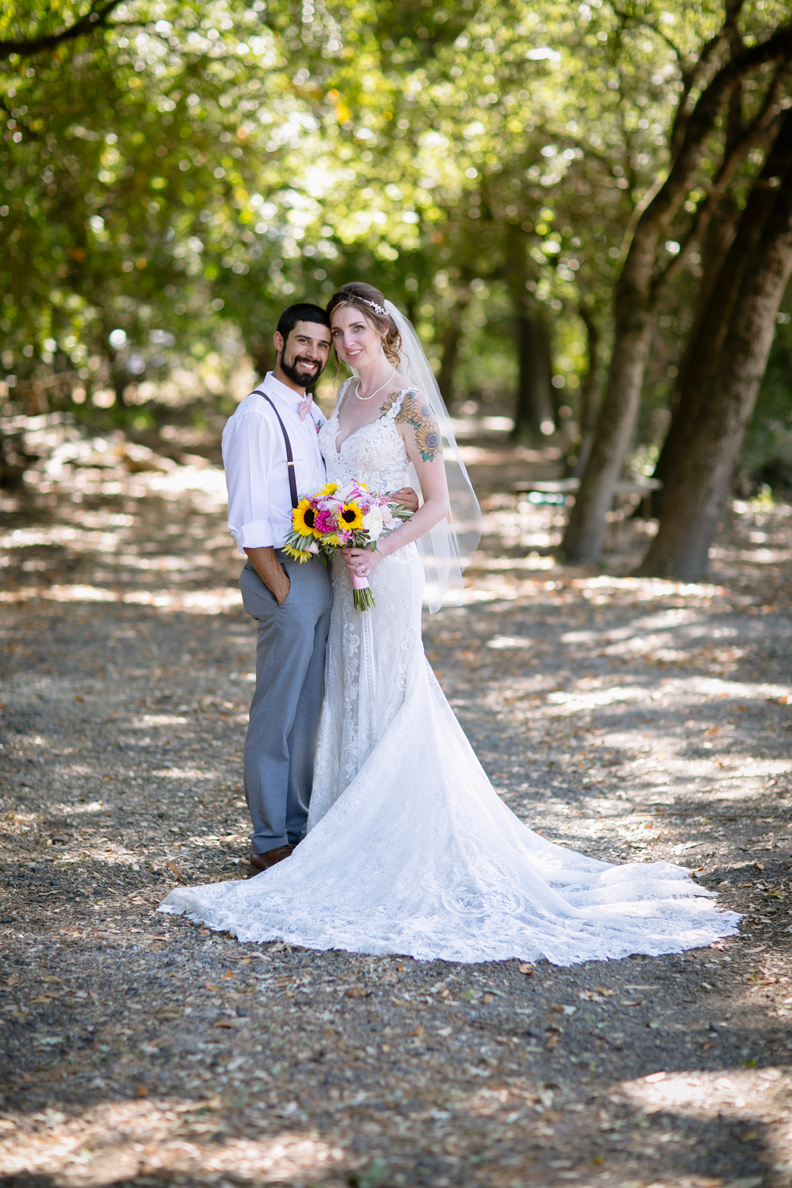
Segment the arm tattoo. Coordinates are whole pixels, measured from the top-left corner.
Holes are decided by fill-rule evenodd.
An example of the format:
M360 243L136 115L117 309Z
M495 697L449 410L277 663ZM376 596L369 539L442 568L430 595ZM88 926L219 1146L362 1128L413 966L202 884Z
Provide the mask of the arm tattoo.
M442 440L439 426L427 398L420 392L408 392L404 398L401 408L395 418L396 423L411 424L415 432L416 446L424 462L430 462L442 455Z

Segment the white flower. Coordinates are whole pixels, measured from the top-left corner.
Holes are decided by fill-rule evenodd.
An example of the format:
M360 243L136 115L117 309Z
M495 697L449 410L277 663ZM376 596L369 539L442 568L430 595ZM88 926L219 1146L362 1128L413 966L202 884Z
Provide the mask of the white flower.
M363 528L368 533L372 540L377 540L381 534L383 529L383 516L382 511L377 505L373 505L368 512L363 518Z
M355 480L351 480L345 484L341 485L335 494L335 498L345 503L360 496L361 489L366 490Z
M387 503L381 507L382 518L384 527L389 530L393 528L396 522L391 509Z

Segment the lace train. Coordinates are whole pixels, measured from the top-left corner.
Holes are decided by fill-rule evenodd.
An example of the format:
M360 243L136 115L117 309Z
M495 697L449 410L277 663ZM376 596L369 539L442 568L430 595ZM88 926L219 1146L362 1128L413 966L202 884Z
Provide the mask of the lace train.
M466 962L516 958L566 965L587 960L684 951L737 931L737 914L716 911L709 892L697 886L683 869L666 863L608 865L547 841L523 825L494 792L425 661L412 680L401 708L353 781L288 860L248 881L220 883L172 891L161 910L182 913L214 929L231 931L242 941L280 940L314 949L337 948L374 954L393 953Z

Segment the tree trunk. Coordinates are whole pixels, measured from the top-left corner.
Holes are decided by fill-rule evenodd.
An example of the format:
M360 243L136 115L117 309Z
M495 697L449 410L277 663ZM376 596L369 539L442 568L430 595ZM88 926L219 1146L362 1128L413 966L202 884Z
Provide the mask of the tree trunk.
M596 398L596 375L599 353L599 330L591 312L582 304L578 312L586 328L587 342L587 370L581 382L578 421L580 438L577 451L577 460L572 471L574 477L581 477L584 472L590 455L597 423L598 409Z
M676 470L683 460L701 408L719 364L727 331L742 280L776 199L778 182L792 165L792 116L792 112L785 117L741 217L734 202L722 206L711 222L704 254L704 268L695 317L682 359L675 394L673 418L654 472L664 486L652 494L652 514L658 516L662 513Z
M515 341L518 363L518 377L513 434L513 439L519 440L527 436L536 438L552 429L554 423L551 390L552 365L550 355L549 335L543 321L527 309L524 300L515 311Z
M506 262L504 272L512 303L514 340L518 371L512 440L535 439L541 436L543 422L552 426L554 421L551 391L552 365L550 354L550 342L546 327L527 286L531 279L527 256L528 242L527 235L519 226L507 225L505 242Z
M700 396L705 393L717 367L731 307L736 296L735 285L722 287L720 283L728 270L727 260L736 260L732 248L741 211L730 197L713 216L707 229L707 241L702 252L702 275L693 320L680 362L679 372L671 398L671 421L652 476L663 484L650 495L650 516L657 519L662 513L673 474L688 442L700 407ZM740 269L739 276L734 272L733 282L738 284L742 274ZM718 289L713 295L717 281Z
M608 382L589 459L559 552L563 558L571 563L596 561L600 553L607 517L626 452L632 439L638 413L655 312L664 288L662 273L658 273L657 250L700 171L701 162L724 104L744 77L763 62L789 53L792 42L792 26L784 26L764 42L742 50L719 70L703 90L686 122L667 177L639 215L614 297L614 343Z
M597 561L616 484L620 476L623 461L634 432L654 319L646 301L639 301L637 295L634 304L617 298L615 340L606 389L588 461L561 545L560 554L565 560L576 563Z
M463 291L457 299L449 312L449 322L442 336L441 344L442 348L441 363L438 378L438 386L447 406L451 407L455 399L454 377L459 345L462 335L461 321L470 296L467 291Z
M276 361L276 354L272 338L265 338L248 344L248 350L253 360L258 382L262 381L268 372L272 370Z
M683 462L678 469L657 534L638 572L642 575L697 579L707 574L709 550L766 367L774 333L777 315L792 269L792 167L775 190L775 202L745 275L734 307L719 367L703 404Z
M126 390L130 382L130 374L124 369L113 369L112 382L118 406L123 408L127 406L126 394Z

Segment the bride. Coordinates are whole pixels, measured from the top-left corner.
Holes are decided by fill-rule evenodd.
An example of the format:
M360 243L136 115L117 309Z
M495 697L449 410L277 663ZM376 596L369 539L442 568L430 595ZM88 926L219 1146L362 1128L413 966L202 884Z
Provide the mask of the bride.
M160 908L235 934L242 942L280 940L306 947L472 962L517 958L567 965L587 960L679 952L737 932L738 915L715 910L710 893L694 883L685 869L667 863L609 865L549 842L522 824L498 797L460 727L424 655L421 637L422 597L433 610L459 593L463 562L478 542L477 504L459 456L432 372L409 322L371 285L355 282L335 292L328 306L335 352L357 375L342 388L337 408L319 432L328 480L357 480L384 491L419 484L424 503L412 518L380 540L377 552L351 548L332 559L333 601L323 706L307 835L291 857L252 879L175 889ZM368 576L377 606L365 612L354 610L350 571Z

